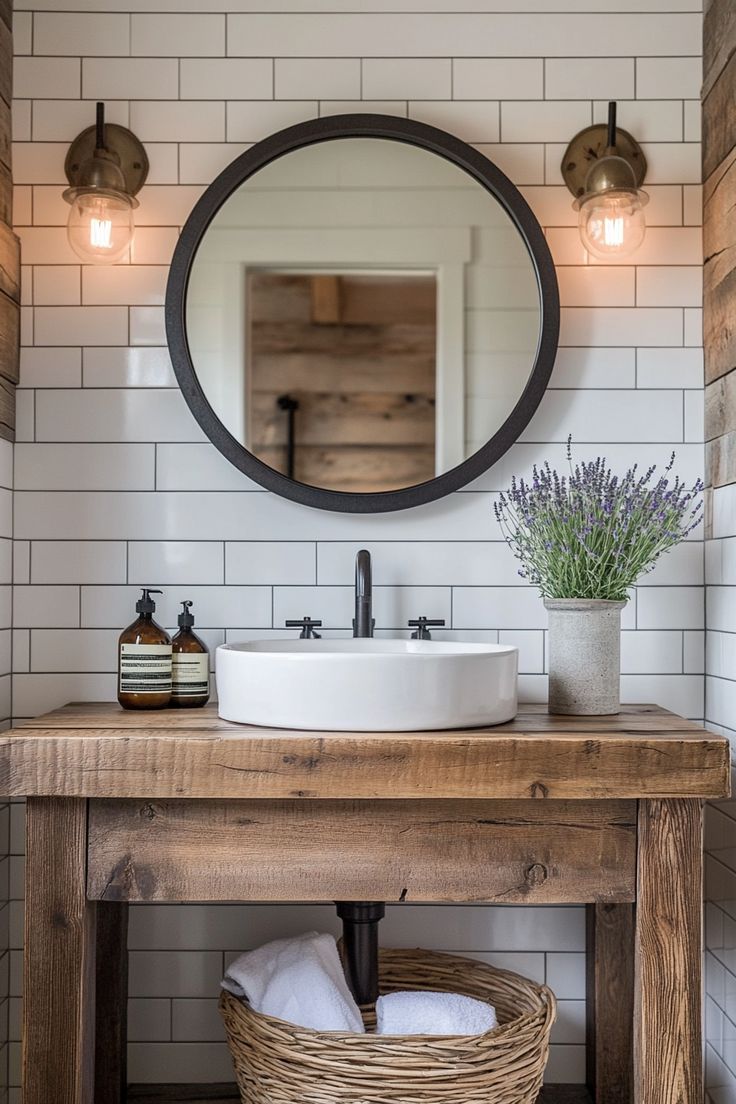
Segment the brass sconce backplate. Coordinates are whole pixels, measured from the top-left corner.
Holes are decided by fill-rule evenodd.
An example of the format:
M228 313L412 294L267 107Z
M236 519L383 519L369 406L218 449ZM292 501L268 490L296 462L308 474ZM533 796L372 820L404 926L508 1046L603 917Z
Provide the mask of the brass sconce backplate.
M568 188L576 198L584 194L586 177L592 164L606 153L608 142L608 129L606 124L597 124L581 130L572 140L566 150L561 165L562 174ZM617 127L616 132L616 154L628 162L634 171L637 189L643 183L647 169L647 162L641 147L627 131Z
M119 159L119 165L124 177L128 194L135 195L143 185L148 174L149 164L145 149L139 140L128 128L112 123L104 123L105 147ZM72 188L84 182L80 180L80 170L94 155L96 144L96 127L92 125L81 132L73 142L68 150L65 162L65 173Z

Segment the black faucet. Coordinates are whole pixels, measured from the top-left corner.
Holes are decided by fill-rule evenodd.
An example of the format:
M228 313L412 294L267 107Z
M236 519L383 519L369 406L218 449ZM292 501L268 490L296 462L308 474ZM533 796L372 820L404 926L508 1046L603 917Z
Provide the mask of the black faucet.
M355 616L353 622L353 637L358 638L369 638L373 636L374 622L372 615L372 589L371 556L368 550L363 549L357 552L355 570Z

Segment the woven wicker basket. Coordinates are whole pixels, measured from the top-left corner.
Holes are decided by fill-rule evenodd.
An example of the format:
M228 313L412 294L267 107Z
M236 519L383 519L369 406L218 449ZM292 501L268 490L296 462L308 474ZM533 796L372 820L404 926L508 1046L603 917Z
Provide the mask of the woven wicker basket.
M379 1036L368 1034L314 1032L253 1011L249 1006L223 991L220 1004L243 1104L535 1104L548 1055L549 1036L557 1005L551 991L514 973L498 970L484 963L427 951L383 950L380 959L380 988L383 993L400 990L424 990L462 993L494 1004L500 1027L478 1036ZM375 1017L371 1012L363 1014L369 1031L375 1026Z

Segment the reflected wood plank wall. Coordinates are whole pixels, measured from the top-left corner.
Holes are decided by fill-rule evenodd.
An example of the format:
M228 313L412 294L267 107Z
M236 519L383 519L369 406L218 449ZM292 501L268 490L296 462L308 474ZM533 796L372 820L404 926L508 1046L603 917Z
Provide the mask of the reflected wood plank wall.
M20 264L19 241L10 228L12 196L11 167L12 9L12 0L0 0L0 437L13 441L15 421L15 386L18 382L20 313Z
M404 277L363 280L359 277L294 275L261 273L251 277L251 431L255 455L285 473L287 416L278 406L278 396L287 394L300 403L296 416L295 477L311 484L353 492L380 491L424 481L434 475L436 316L434 279Z

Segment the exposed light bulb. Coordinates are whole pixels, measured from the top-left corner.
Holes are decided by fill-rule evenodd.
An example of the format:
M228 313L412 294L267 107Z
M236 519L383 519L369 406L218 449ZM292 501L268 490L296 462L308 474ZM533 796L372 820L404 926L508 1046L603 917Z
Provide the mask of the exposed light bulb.
M643 209L648 197L639 190L611 190L591 194L579 204L579 228L582 241L588 252L600 259L628 256L640 246L645 236L646 226Z
M111 124L106 126L104 118L104 103L98 102L96 108L96 122L75 139L66 155L65 170L70 186L63 193L63 198L70 206L67 228L68 242L75 253L86 263L111 264L125 258L131 244L134 231L133 210L139 205L135 195L145 181L149 163L144 148L136 137L125 128Z
M566 184L576 197L572 207L578 212L578 223L581 240L588 253L599 259L608 260L629 256L642 244L646 231L644 211L650 197L640 187L646 172L646 161L643 152L631 135L617 128L616 102L611 101L608 106L608 119L605 126L598 124L586 128L571 140L563 157L561 168Z
M76 195L72 204L67 225L67 232L69 243L76 254L89 263L114 263L124 256L130 245L134 229L132 206L124 196L90 192L81 192Z

